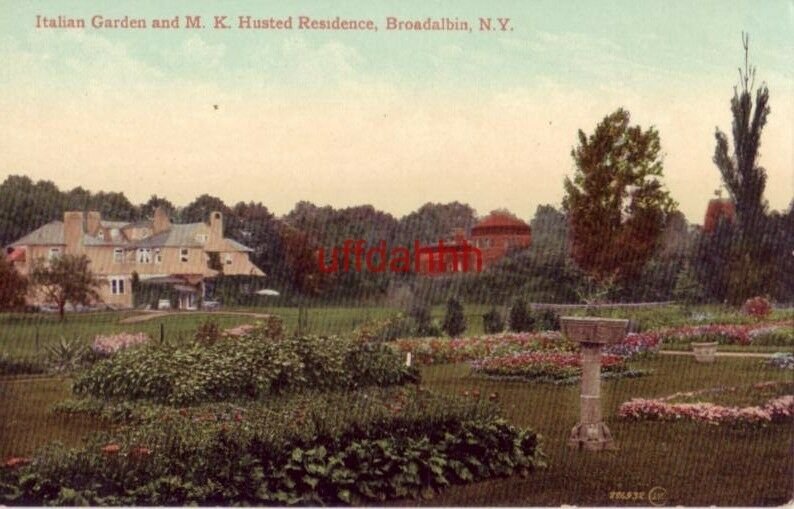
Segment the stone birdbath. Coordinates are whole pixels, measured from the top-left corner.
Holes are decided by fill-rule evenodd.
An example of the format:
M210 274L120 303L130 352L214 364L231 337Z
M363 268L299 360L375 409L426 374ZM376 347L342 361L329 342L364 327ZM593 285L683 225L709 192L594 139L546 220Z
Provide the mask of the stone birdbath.
M603 421L600 398L600 384L601 351L603 346L621 342L625 338L628 327L628 320L590 317L561 317L562 334L571 340L581 343L582 373L580 403L580 422L572 429L568 443L573 448L597 451L607 449L615 449L610 431Z
M714 363L718 344L717 342L694 342L691 344L696 361L702 363Z

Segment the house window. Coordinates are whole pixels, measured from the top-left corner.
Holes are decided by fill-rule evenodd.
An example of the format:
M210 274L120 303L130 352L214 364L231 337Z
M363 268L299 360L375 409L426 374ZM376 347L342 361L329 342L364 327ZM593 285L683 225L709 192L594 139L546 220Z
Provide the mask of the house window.
M140 248L137 252L137 259L138 263L147 264L151 263L151 249L145 248Z
M97 233L97 237L101 240L104 240L104 231L100 229Z
M124 250L121 248L115 248L114 250L113 257L114 263L123 263L124 261Z
M231 253L225 253L224 256L224 263L227 265L231 265L233 261Z
M50 247L48 259L51 260L58 258L61 254L61 248L59 247L52 247L51 249Z
M189 257L189 250L185 248L181 248L183 249L180 249L180 258L181 262L188 262Z
M154 252L154 260L156 264L161 264L162 262L162 254L160 249L155 249Z
M111 295L123 295L125 292L125 281L124 277L110 277L111 291Z
M196 240L201 243L206 243L208 239L208 235L206 234L196 234Z

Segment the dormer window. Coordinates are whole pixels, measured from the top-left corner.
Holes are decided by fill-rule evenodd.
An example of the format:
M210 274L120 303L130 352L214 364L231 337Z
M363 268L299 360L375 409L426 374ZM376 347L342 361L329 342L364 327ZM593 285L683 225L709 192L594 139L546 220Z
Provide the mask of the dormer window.
M208 240L208 235L206 234L196 234L196 240L202 244L207 242Z

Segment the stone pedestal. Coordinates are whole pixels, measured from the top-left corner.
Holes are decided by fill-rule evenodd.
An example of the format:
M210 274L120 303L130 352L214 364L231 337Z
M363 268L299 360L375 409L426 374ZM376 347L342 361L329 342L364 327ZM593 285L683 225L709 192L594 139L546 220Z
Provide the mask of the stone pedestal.
M582 364L582 374L580 404L580 422L572 429L568 443L570 447L594 451L615 448L611 434L602 417L600 398L600 383L601 350L603 345L621 342L625 336L629 321L625 320L591 318L561 317L562 333L572 340L577 341L581 344Z

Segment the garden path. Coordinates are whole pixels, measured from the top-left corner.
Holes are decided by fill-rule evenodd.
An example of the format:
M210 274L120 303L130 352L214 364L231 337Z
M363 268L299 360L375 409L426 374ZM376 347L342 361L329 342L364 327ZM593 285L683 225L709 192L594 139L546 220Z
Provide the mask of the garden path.
M120 324L130 324L143 322L167 316L194 314L228 315L249 316L255 318L267 318L272 315L264 313L225 311L213 311L209 312L203 311L144 311L142 314L128 317L119 321Z

